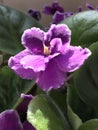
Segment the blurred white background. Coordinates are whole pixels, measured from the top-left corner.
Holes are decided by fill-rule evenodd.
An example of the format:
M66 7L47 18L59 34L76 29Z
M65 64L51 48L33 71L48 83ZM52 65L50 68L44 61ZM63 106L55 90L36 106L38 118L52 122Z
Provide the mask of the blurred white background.
M0 0L0 3L6 5L20 10L26 13L27 13L28 9L31 8L42 11L44 5L49 4L47 5L51 5L51 3L55 0ZM98 5L98 0L57 0L60 4L61 5L64 7L65 11L77 11L79 6L82 6L84 10L85 7L85 4L88 3L92 5L94 7ZM47 16L43 14L42 17L41 23L46 26L51 20L51 17Z

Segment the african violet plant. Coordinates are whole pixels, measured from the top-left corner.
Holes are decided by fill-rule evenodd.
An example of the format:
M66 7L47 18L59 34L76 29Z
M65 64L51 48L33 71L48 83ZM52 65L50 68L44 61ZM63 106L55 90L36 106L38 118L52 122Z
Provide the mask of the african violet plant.
M75 13L70 11L66 12L64 10L59 4L58 2L54 2L51 6L45 6L42 12L49 15L53 15L53 21L45 28L37 21L41 19L41 14L38 10L30 9L28 12L30 16L12 8L6 6L0 5L0 113L0 130L94 130L98 129L98 68L97 70L98 62L98 14L97 7L94 9L91 5L87 4L86 6L88 10L84 11L79 6L79 10Z

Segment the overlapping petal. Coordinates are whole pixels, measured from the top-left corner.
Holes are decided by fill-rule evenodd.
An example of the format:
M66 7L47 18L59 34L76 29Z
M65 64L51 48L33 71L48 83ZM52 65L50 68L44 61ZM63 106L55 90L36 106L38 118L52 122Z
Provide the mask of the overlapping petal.
M37 82L40 87L45 91L48 91L52 89L52 88L56 89L60 87L64 82L66 79L66 73L65 73L61 71L60 70L56 64L54 60L51 60L47 66L46 70L45 71L41 73L40 77Z
M25 69L21 63L20 64L21 59L25 57L26 55L30 55L31 53L27 50L25 50L21 52L14 56L9 59L8 63L9 67L10 67L21 77L25 79L33 79L34 77L34 80L37 76L37 72L36 74L32 69L28 68Z
M35 72L44 71L45 69L45 60L44 56L38 55L29 55L25 56L25 57L21 59L20 63L21 63L22 66L23 64L23 68L27 69L31 69Z
M50 15L54 15L57 11L62 12L64 12L63 6L62 8L57 1L54 1L51 6L45 6L43 10L43 13Z
M56 24L60 22L66 18L65 15L66 14L58 11L54 14L53 19L53 23Z
M60 52L60 51L62 47L62 42L60 38L53 38L55 39L51 40L50 45L50 50L52 54L59 52Z
M21 113L25 112L26 114L29 102L33 99L33 96L31 94L27 95L23 93L21 95L22 100L23 100L19 105L17 108L18 113L19 113L23 112Z
M12 109L4 111L1 113L0 114L0 130L37 130L27 121L26 121L22 124L21 122L18 114L17 111L16 111Z
M70 40L71 32L67 26L68 25L62 24L56 25L55 24L51 25L51 26L47 33L46 32L45 41L46 44L50 42L48 41L50 41L55 38L60 38L62 42L63 45L70 45Z
M0 130L23 130L23 127L21 121L20 123L20 119L17 112L14 110L7 110L3 112L0 114Z
M68 72L72 72L80 68L83 64L86 59L91 55L91 53L89 49L85 48L70 46L71 32L69 28L65 24L61 24L57 25L53 24L47 32L44 32L39 29L40 28L35 28L27 29L24 33L22 37L22 43L26 48L25 50L19 53L15 56L10 58L8 63L11 68L21 77L27 79L34 79L38 84L44 91L48 91L52 88L56 89L57 88L61 87L61 86L66 80L66 73Z
M83 64L86 59L89 59L87 58L91 55L91 51L89 49L85 48L84 49L79 46L80 47L69 46L71 47L66 48L65 53L63 52L64 53L60 55L56 58L56 62L59 68L64 72L72 72L80 68Z
M23 45L34 53L39 53L37 54L43 53L43 48L44 36L44 32L38 28L32 27L34 28L28 29L25 31L24 32L22 36L22 43Z
M54 14L53 19L53 23L56 24L60 23L62 21L68 17L73 15L75 13L71 12L60 12L58 11Z

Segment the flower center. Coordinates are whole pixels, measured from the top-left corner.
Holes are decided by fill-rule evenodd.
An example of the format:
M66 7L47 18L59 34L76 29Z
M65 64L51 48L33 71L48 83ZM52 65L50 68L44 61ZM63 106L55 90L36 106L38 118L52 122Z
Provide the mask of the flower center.
M44 53L45 55L49 55L51 53L48 47L44 45Z

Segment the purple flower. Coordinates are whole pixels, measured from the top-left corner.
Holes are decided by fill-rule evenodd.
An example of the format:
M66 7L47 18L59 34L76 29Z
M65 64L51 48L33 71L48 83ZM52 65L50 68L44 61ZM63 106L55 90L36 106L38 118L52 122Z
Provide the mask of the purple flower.
M86 6L87 9L92 10L98 10L98 6L95 7L95 8L91 5L87 3Z
M96 10L98 10L98 6L96 6Z
M13 110L7 110L1 113L0 114L0 130L35 130L35 128L27 121L26 120L23 124L23 126L21 122L18 114L17 111Z
M33 96L31 94L27 95L22 93L21 96L21 97L23 100L18 107L17 110L19 113L24 112L26 112L28 107L29 102L33 99Z
M53 19L53 23L56 24L60 22L66 18L74 14L72 13L74 12L68 12L62 13L58 11L54 14Z
M23 45L26 49L22 51L16 55L10 58L8 62L9 67L10 67L21 77L25 79L35 79L36 83L45 91L48 91L53 88L55 89L60 88L62 84L66 81L67 77L67 72L72 72L80 68L80 67L84 62L91 54L90 50L86 48L82 49L79 45L79 47L73 46L70 45L71 36L71 32L68 27L64 24L54 25L53 23L47 33L39 29L34 27L25 31L22 36L22 43Z
M41 13L39 11L31 9L29 9L28 14L35 19L39 21L41 18Z
M75 14L76 13L75 12L69 11L65 12L62 6L61 7L57 1L56 1L54 2L53 2L51 6L48 6L46 5L43 10L43 13L49 15L53 15L53 19L52 23L54 24L58 24L59 23L68 17L69 17ZM98 10L98 6L95 7L97 8L93 8L93 6L87 3L86 6L87 9L90 10ZM82 12L82 8L80 5L78 8L78 12L76 12L77 13Z
M90 4L86 3L86 9L91 10L98 10L98 6L95 7L95 8ZM78 7L78 12L82 12L83 11L81 6Z
M63 13L61 13L57 11L54 15L53 18L53 23L56 24L60 22L65 19L65 14Z
M78 12L82 12L82 7L80 5L78 8Z
M62 12L60 13L64 13L64 11L63 7L61 7L57 1L54 1L51 6L45 6L43 10L43 13L50 15L54 15L56 12L57 11Z
M45 6L43 12L44 13L48 15L53 15L53 22L51 23L56 24L60 22L66 18L74 14L72 13L74 12L64 12L64 11L63 7L60 6L58 2L54 1L56 2L53 2L51 6Z
M87 9L91 10L95 10L91 5L87 3L86 5Z

